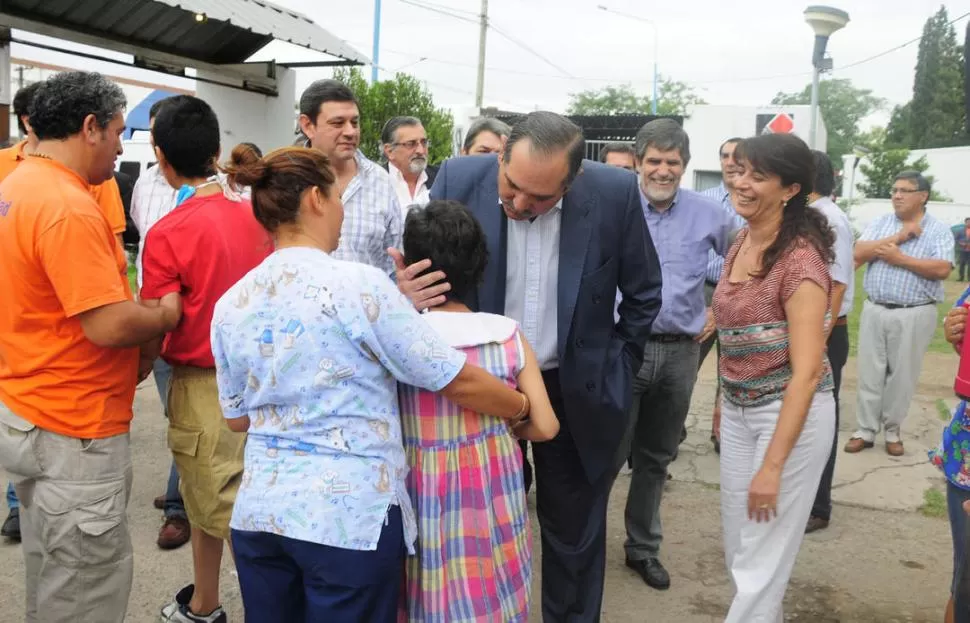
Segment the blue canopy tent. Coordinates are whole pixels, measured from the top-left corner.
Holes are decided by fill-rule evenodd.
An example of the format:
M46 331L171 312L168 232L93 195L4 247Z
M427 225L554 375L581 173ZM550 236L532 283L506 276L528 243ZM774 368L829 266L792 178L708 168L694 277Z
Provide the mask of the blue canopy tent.
M164 90L156 89L129 111L126 120L126 127L123 139L126 140L130 139L135 131L147 131L150 129L149 120L149 112L153 104L161 100L176 95L176 93L170 92Z

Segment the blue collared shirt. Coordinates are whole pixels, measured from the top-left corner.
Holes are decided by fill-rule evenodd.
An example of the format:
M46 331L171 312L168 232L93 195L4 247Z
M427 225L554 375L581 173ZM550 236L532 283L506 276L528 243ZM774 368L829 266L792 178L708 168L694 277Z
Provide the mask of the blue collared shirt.
M665 211L655 210L641 191L641 201L647 225L661 265L662 277L662 307L652 326L652 334L681 334L696 335L702 330L706 320L706 309L703 290L709 254L714 253L721 257L727 252L729 235L734 226L734 220L713 200L689 189L679 189L671 206Z
M730 193L727 189L722 179L718 186L701 192L701 195L714 199L721 207L723 211L731 217L733 222L732 231L741 229L747 225L746 221L736 212L730 197ZM719 280L723 269L724 261L724 257L712 250L708 256L708 261L706 273L706 279L709 283L716 284Z
M868 298L876 303L904 305L920 305L944 301L944 286L941 280L926 279L913 272L877 259L868 263L863 284ZM952 264L954 255L954 238L951 229L926 212L920 223L922 230L921 235L900 245L899 249L903 254L920 259L946 260ZM870 241L883 239L897 234L902 230L903 222L893 212L871 222L860 237L859 241Z

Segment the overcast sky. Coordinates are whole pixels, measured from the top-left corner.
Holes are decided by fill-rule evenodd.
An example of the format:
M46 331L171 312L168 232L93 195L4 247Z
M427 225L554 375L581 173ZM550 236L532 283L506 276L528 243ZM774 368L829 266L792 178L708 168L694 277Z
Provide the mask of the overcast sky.
M597 9L598 4L648 19L657 24L659 73L688 83L710 104L767 105L776 92L801 90L810 80L813 33L801 16L807 3L788 0L747 0L743 3L706 0L656 3L633 0L489 0L489 18L495 29L488 32L484 105L516 110L548 109L563 112L572 92L629 82L641 93L650 93L654 55L654 31L650 25ZM400 69L426 82L439 105L461 113L474 104L479 27L475 21L481 0L421 0L466 16L471 22L416 7L404 0L383 0L380 64L387 76ZM910 100L918 44L913 44L852 68L840 68L894 48L920 35L924 21L940 8L939 0L833 0L832 4L850 13L850 25L833 35L827 48L835 63L834 77L847 78L894 104ZM303 13L365 55L371 56L374 0L274 0L278 4ZM289 61L321 58L290 45L272 44L256 57ZM301 69L298 74L298 91L314 79L329 76L329 70ZM16 45L13 53L43 60L53 55ZM970 10L968 3L946 3L951 20ZM159 74L124 72L153 82L171 80ZM956 24L958 39L962 44L966 18ZM871 120L884 123L889 111ZM524 44L536 55L499 33Z

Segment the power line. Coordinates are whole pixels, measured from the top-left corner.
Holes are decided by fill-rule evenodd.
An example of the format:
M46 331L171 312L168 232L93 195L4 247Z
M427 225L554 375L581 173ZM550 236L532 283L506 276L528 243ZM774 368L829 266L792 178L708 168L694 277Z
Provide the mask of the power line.
M532 48L490 23L489 28L501 36L530 53L558 71L565 77L576 80L583 80L574 76L567 71Z
M402 3L414 6L418 8L448 16L463 21L478 24L478 20L453 12L453 9L443 8L437 8L441 5L435 5L418 2L414 0L400 0Z
M898 45L885 51L859 61L851 63L847 65L835 68L836 71L848 69L872 61L909 46L922 40L922 34L920 36ZM970 11L948 22L947 26L952 26L957 22L969 16L970 16Z

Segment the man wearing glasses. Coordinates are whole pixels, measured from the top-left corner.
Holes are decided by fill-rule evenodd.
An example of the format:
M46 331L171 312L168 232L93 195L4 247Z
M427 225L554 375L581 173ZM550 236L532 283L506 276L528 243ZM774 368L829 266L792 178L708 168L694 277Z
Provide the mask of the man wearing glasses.
M404 215L412 205L423 206L430 200L430 189L434 182L438 167L428 166L428 151L430 146L425 129L418 118L410 116L396 116L387 121L382 131L381 140L391 182Z
M843 449L851 454L873 447L876 435L884 428L887 454L900 457L904 451L900 435L900 427L906 415L918 381L922 361L934 333L937 317L936 304L944 300L943 282L953 269L954 238L950 228L926 212L931 189L929 181L917 171L903 171L896 176L891 193L893 212L871 222L854 247L855 266L866 265L864 288L867 296L861 316L858 341L858 383L857 430Z

